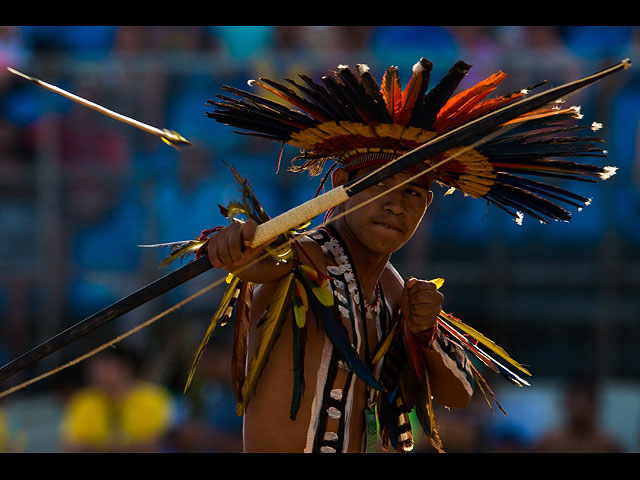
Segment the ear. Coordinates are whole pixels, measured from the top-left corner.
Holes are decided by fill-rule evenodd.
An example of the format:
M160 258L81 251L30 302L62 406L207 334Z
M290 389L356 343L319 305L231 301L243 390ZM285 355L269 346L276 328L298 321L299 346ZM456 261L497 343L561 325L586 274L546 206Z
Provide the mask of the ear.
M332 184L333 188L346 184L348 180L349 175L347 171L343 168L336 168L332 174L331 178L332 180Z
M433 191L429 190L427 196L427 208L429 207L433 199Z

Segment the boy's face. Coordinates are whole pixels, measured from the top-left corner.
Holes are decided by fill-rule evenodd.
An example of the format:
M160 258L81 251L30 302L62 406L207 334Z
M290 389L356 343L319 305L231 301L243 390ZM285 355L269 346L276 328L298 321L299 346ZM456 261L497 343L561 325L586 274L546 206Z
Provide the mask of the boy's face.
M355 238L361 243L362 247L373 253L389 255L403 246L413 235L426 211L432 199L433 195L426 180L421 177L404 183L415 175L403 172L382 181L362 192L350 198L344 205L344 209L348 211L361 204L357 209L349 213L344 217L346 225ZM335 186L343 184L347 181L348 175L344 170L338 170L334 175L333 180ZM373 171L376 167L371 167L357 172L357 177Z

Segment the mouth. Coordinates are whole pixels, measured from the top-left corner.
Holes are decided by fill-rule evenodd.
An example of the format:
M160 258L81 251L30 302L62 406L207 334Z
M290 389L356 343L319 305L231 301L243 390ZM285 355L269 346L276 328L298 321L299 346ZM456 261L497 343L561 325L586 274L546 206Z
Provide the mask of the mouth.
M384 222L374 222L374 226L375 225L384 229L398 232L403 233L404 230L398 225L396 224Z

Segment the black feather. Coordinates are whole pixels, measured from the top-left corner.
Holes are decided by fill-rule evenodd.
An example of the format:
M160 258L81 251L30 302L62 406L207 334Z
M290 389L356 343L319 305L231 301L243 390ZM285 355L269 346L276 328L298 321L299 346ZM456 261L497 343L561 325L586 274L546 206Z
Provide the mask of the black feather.
M336 120L343 120L355 122L364 122L364 120L349 101L340 83L332 76L323 76L321 79L330 94L334 97L336 106L339 110L342 117Z
M378 118L380 123L392 123L392 119L388 111L378 83L368 70L363 67L365 66L358 65L357 67L360 72L360 83L367 94L372 100L374 107L373 113L376 118Z
M327 89L306 75L300 75L300 78L306 83L309 90L309 95L312 95L315 101L319 103L324 107L326 111L331 113L330 119L335 121L344 120L344 113L341 107L335 103L335 99Z
M342 81L344 86L344 93L348 101L354 105L360 116L367 123L378 123L381 119L377 111L377 106L374 100L368 95L366 90L358 80L350 69L346 67L338 68L337 75Z
M459 60L448 72L434 88L425 95L424 100L418 109L414 109L414 114L412 118L415 120L414 126L426 129L430 129L435 121L437 114L453 94L472 66Z

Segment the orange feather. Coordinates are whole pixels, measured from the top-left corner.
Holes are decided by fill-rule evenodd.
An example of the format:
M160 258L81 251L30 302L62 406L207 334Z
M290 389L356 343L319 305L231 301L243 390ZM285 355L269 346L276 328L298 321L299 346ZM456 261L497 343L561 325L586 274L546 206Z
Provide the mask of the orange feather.
M453 129L466 122L472 120L492 111L496 110L503 107L508 103L518 99L524 96L524 91L487 100L479 103L470 109L467 113L468 114L458 117L448 125L448 129Z
M491 75L482 81L450 98L438 114L434 127L436 131L444 131L450 128L450 123L454 122L458 123L460 118L467 113L497 87L508 75L500 71Z
M560 109L549 108L537 110L524 114L504 124L505 125L546 117L556 115L571 113L578 113L575 108L569 107L570 108Z
M402 107L402 91L399 76L398 67L390 67L386 69L382 83L381 90L387 109L395 124L397 117Z
M414 65L412 74L402 94L402 106L397 119L396 122L402 125L407 125L410 121L412 112L422 87L422 73L425 67L419 62Z

